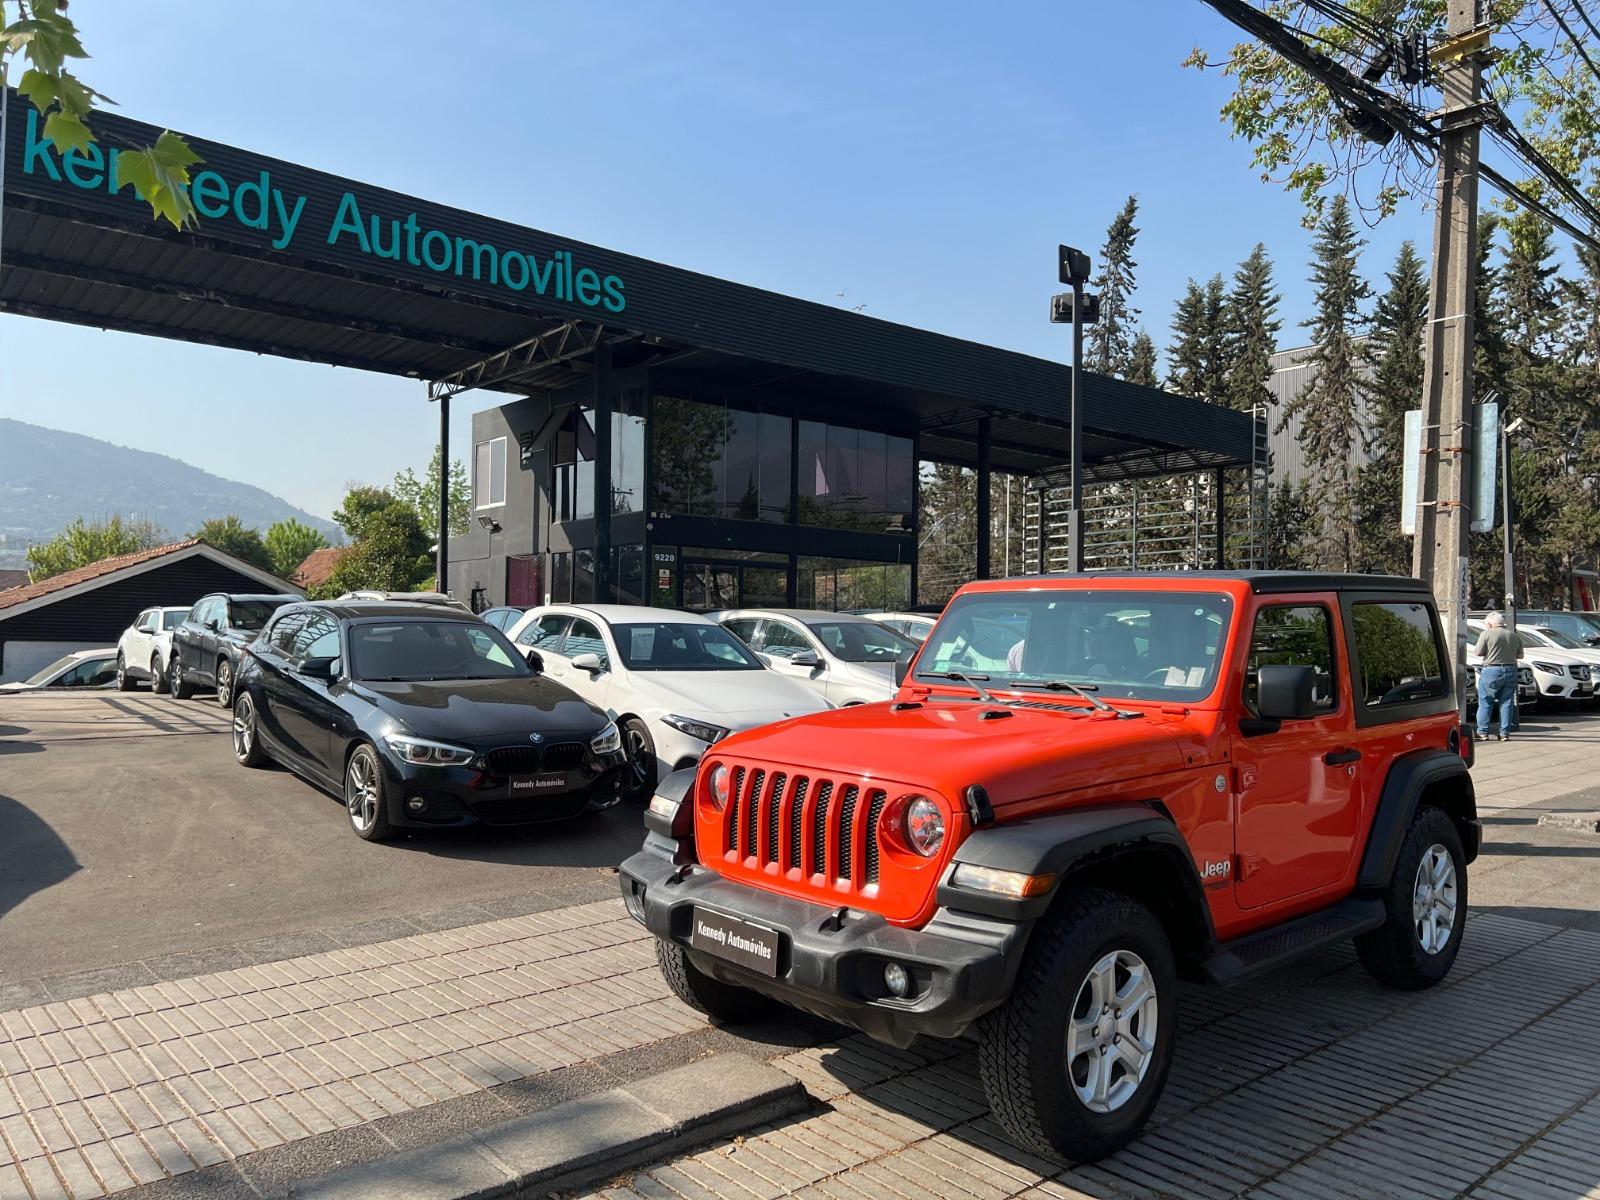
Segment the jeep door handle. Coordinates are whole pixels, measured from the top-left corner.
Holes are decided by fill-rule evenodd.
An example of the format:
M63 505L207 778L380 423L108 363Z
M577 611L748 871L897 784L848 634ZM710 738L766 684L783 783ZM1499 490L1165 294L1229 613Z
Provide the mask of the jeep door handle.
M1331 751L1323 755L1323 762L1328 765L1342 765L1358 761L1362 756L1360 750L1350 749Z

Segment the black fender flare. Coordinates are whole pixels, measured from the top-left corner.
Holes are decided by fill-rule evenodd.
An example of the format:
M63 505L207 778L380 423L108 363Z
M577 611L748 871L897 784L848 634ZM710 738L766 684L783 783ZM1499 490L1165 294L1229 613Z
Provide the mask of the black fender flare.
M1187 843L1170 816L1147 803L1126 803L1090 807L978 829L959 845L937 888L940 908L1020 921L1033 921L1044 914L1069 876L1133 853L1157 853L1169 863L1179 891L1165 917L1181 922L1185 951L1201 957L1217 944L1206 895ZM979 866L1029 875L1054 874L1055 880L1049 891L1037 896L1018 899L956 886L953 880L960 865Z
M690 800L699 765L694 767L684 768L671 772L658 783L653 792L653 797L663 797L677 802L670 816L647 806L644 816L644 824L649 832L678 843L693 836L693 808Z
M1373 817L1357 880L1357 889L1365 891L1381 889L1389 884L1399 852L1425 790L1442 782L1453 781L1465 800L1447 810L1460 831L1467 863L1477 858L1482 831L1477 816L1474 788L1468 766L1460 754L1441 749L1414 751L1394 759L1386 776Z

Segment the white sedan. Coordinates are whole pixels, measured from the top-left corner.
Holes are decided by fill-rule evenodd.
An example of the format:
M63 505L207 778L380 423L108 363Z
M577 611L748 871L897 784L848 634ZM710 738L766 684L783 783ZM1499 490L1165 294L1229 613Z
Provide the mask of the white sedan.
M776 669L813 688L835 708L892 699L898 690L894 664L916 652L918 643L876 621L857 615L808 610L770 610L740 609L708 614L762 655Z
M679 611L623 605L549 605L531 609L506 633L519 647L536 653L545 674L611 714L621 731L631 767L624 794L642 803L667 773L696 762L708 747L732 732L825 709L830 705L813 690L771 669L713 620Z
M167 684L167 670L171 655L173 632L190 612L190 606L168 606L145 609L119 639L116 658L116 681L119 691L133 690L136 680L147 679L156 693L165 692Z
M26 680L0 684L0 693L10 693L75 688L104 688L112 686L116 679L115 650L110 647L77 651L65 655Z

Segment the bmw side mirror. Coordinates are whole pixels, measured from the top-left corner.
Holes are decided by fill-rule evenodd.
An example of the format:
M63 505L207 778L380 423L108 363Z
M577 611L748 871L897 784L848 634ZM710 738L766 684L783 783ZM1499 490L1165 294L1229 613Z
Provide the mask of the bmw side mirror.
M335 667L338 661L336 657L318 657L307 657L299 666L299 673L309 678L332 680L336 674Z
M808 668L818 668L822 666L821 660L816 652L811 650L802 650L790 657L788 661L793 665Z
M1303 665L1280 665L1262 665L1257 671L1257 709L1261 719L1278 721L1308 719L1316 714L1314 695L1316 673L1314 667Z
M542 673L544 668L542 657L537 650L532 649L528 649L524 657L527 664L535 673Z
M601 659L596 653L586 652L575 655L571 661L574 668L598 675L604 669Z

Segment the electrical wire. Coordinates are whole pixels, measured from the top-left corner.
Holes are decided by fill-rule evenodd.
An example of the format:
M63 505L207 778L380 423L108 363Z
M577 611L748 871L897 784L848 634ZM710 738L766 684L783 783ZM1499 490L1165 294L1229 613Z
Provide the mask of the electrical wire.
M1594 75L1600 82L1600 67L1591 56L1582 40L1578 38L1560 12L1551 0L1542 0L1543 6L1549 13Z
M1582 0L1571 0L1572 5L1583 22L1596 39L1600 41L1600 29L1590 17L1583 5Z
M1478 170L1481 177L1503 195L1537 214L1587 248L1600 252L1600 236L1580 229L1515 183L1487 164L1480 162Z

